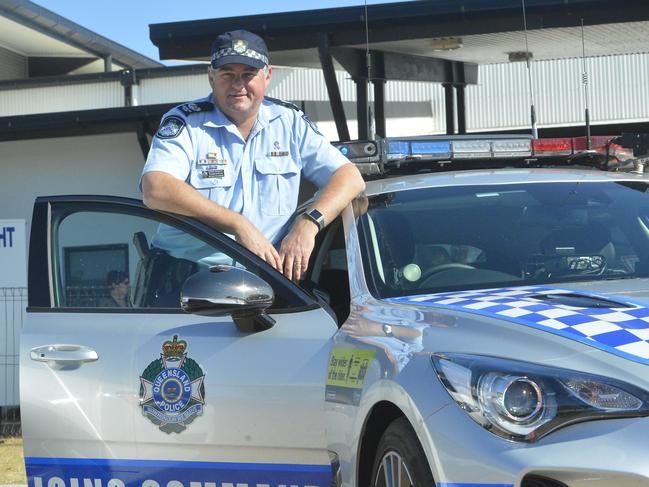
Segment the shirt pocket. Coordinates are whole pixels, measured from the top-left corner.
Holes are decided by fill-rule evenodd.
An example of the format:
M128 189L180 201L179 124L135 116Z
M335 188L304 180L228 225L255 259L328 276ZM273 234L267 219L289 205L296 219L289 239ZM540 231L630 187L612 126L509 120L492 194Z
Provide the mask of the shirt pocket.
M262 213L270 216L289 215L295 210L299 191L300 169L299 165L289 157L267 157L255 160L255 167L259 197Z
M221 187L230 187L232 184L232 171L230 165L201 165L195 163L192 167L190 174L189 181L192 187L207 195L209 189Z

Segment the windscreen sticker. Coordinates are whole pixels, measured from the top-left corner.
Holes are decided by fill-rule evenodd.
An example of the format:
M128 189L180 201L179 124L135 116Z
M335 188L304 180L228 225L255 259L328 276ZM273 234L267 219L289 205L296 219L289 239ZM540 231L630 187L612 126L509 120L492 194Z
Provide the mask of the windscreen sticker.
M240 463L210 462L189 462L156 460L86 459L26 457L25 461L27 472L29 487L225 487L330 487L332 480L332 465Z
M421 305L447 308L501 319L556 334L640 363L649 364L649 307L626 300L620 302L620 297L590 293L579 290L560 289L547 286L526 286L518 287L454 292L391 298L387 300L396 303ZM559 304L557 299L546 299L547 296L558 296L562 294L577 298L570 301L578 304L580 297L619 303L620 307L580 306Z
M140 377L140 404L143 414L162 431L169 434L183 432L195 418L203 413L205 392L204 379L205 375L197 362L187 356L188 343L184 340L178 340L178 335L174 335L172 340L165 341L162 345L162 352L159 358L151 362L146 368Z

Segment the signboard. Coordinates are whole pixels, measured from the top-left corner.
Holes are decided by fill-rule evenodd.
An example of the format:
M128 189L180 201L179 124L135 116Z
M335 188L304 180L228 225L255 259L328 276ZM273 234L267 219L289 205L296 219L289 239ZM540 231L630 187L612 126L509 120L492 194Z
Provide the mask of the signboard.
M0 288L5 288L14 287L23 288L27 287L26 226L25 220L0 220Z

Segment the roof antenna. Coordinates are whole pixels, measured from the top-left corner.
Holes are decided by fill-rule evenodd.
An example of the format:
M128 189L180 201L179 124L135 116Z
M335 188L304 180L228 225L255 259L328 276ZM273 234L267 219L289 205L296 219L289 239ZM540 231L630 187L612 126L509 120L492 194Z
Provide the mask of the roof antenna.
M531 119L532 135L534 139L538 139L538 132L536 120L534 97L533 82L532 80L531 57L529 49L526 16L525 0L521 0L522 2L523 18L525 43L526 61L528 75L529 91L531 105L531 109L530 113Z
M581 20L581 27L582 49L582 63L583 69L582 78L582 82L584 89L585 117L587 144L587 150L592 150L592 142L589 109L588 73L586 61L585 48L584 23L583 17Z
M372 76L371 77L372 72L371 57L369 45L369 32L368 9L368 5L367 0L365 0L364 3L365 20L366 54L367 81L368 85L368 93L369 91L369 86L371 82ZM370 106L369 92L368 94L367 99L366 111L367 120L371 129L372 122ZM370 138L373 139L371 132L370 134Z

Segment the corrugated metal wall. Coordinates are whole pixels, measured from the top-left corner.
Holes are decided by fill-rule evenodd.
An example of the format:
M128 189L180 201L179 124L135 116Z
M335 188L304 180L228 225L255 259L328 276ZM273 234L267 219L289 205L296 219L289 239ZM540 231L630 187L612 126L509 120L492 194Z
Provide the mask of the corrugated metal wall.
M120 107L124 105L124 90L120 82L103 82L67 84L55 86L46 86L0 90L0 116L8 116L43 113L47 113Z
M207 96L211 91L207 77L207 68L205 74L197 74L158 78L141 78L138 88L137 100L139 105L145 105L163 103L180 103Z
M631 55L587 58L586 63L589 80L590 116L593 123L632 122L649 119L649 54L629 54ZM524 63L479 66L479 85L467 87L467 127L471 130L482 130L529 127L530 100L528 74ZM538 122L540 126L557 126L584 123L584 98L582 80L583 67L580 59L560 60L533 62L532 67L532 80Z
M590 111L592 123L632 122L649 119L649 54L631 54L587 59L591 105ZM527 71L524 62L479 66L479 85L466 87L468 131L503 130L529 126L530 98ZM118 107L124 106L124 91L118 81L68 84L56 86L0 89L0 116ZM579 124L583 122L584 104L581 80L582 62L579 58L550 61L537 61L532 64L534 94L539 127ZM405 124L411 108L418 112L412 116L421 117L421 103L426 104L431 123L425 125L428 133L444 132L445 128L444 92L440 84L415 82L393 81L386 84L386 115ZM140 78L139 84L133 88L136 104L180 103L206 96L210 91L206 73ZM321 70L275 67L268 96L292 101L329 102ZM355 119L354 101L356 97L356 86L346 72L336 72L341 95L350 119ZM319 109L314 119L330 120L332 116L323 109ZM421 127L419 119L412 130Z
M26 57L7 49L0 47L0 80L26 79L28 75L28 66Z

